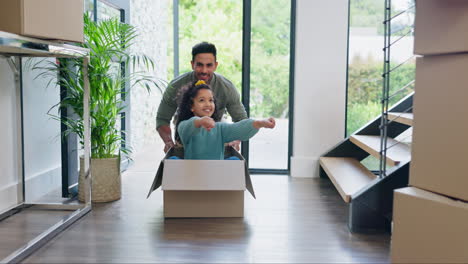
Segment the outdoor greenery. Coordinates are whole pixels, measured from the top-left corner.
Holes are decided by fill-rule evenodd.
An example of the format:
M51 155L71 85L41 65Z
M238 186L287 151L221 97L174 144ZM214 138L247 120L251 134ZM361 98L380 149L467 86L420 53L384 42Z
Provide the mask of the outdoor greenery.
M191 47L202 41L207 41L215 44L218 50L217 59L219 63L217 72L227 77L240 89L241 80L242 58L242 2L235 0L181 0L179 3L179 57L180 73L191 71ZM172 56L172 50L168 53Z
M376 27L377 25L381 25L384 17L384 1L380 0L351 0L350 5L350 27Z
M253 1L252 6L252 22L251 73L251 115L255 117L265 117L272 116L280 118L287 118L289 109L288 101L289 95L289 71L290 49L290 0L263 1Z
M290 7L290 0L263 0L252 2L251 67L251 116L258 117L272 116L277 117L285 117L288 113L289 69ZM217 45L219 66L217 72L231 80L240 92L242 85L242 1L234 0L179 0L179 29L180 73L190 71L191 49L194 44L203 41L208 41ZM169 50L170 66L172 61L172 50ZM173 76L171 72L169 76Z
M381 111L381 104L383 80L382 76L383 70L383 62L370 59L364 61L356 57L348 69L348 110L347 115L348 119L347 130L347 135L351 134L368 122L380 115ZM390 76L390 95L404 87L414 80L415 67L415 63L408 63L399 67L392 72ZM412 91L413 86L410 85L391 99L389 105L393 105L407 95ZM398 65L390 65L393 68Z
M351 0L350 5L350 27L376 28L379 35L384 35L383 21L385 17L385 2L382 0ZM414 17L414 8L409 10L405 14L398 16L392 21L391 30L393 36L401 36L407 33L412 26L412 21ZM411 7L414 7L414 0L405 0L403 9L401 5L397 6L392 2L391 15L392 17L401 12L406 10Z
M84 20L84 27L85 43L81 45L90 50L90 58L88 72L90 91L91 158L107 158L112 157L121 152L128 154L131 149L122 146L124 142L119 125L120 121L120 113L124 110L125 106L123 99L125 95L124 88L126 83L133 85L143 85L149 92L152 87L158 87L158 83L151 77L146 76L144 72L134 71L139 67L149 70L153 68L153 61L145 55L132 54L129 48L134 44L137 33L135 27L120 22L116 19L103 20L96 23L86 14ZM83 90L84 84L82 68L83 58L78 59L62 59L57 63L49 61L46 67L40 67L44 70L39 76L50 78L50 82L56 81L56 84L66 88L65 97L53 108L58 107L60 111L64 109L72 110L77 117L70 115L64 118L54 115L52 116L67 126L64 136L74 132L79 136L81 145L83 145ZM120 69L122 64L134 66L132 72L123 76ZM57 78L57 70L62 72Z

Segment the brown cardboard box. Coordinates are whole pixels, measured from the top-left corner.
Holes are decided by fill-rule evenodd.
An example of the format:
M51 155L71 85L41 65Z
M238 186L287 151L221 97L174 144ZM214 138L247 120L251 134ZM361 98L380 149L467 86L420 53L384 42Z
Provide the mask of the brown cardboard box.
M410 167L409 185L459 199L468 201L468 174L466 168L468 161L468 106L468 54L454 54L450 55L425 56L417 58L414 103L414 110L412 154L412 159Z
M0 0L0 30L21 35L45 39L53 39L77 42L84 42L83 31L84 24L83 22L84 4L83 0Z
M247 188L254 198L255 197L249 173L244 159L238 152L231 148L228 149L231 156L237 156L240 160L181 160L166 159L169 157L175 155L174 150L169 151L161 162L150 190L148 196L161 185L163 191L164 205L164 217L244 217L244 192Z
M468 263L468 203L463 202L451 199L444 196L412 187L395 190L394 197L393 222L393 231L391 241L391 257L392 263Z
M466 34L468 26L468 1L462 0L416 0L415 26L414 41L414 53L421 55L440 54L462 52L468 52L468 34Z

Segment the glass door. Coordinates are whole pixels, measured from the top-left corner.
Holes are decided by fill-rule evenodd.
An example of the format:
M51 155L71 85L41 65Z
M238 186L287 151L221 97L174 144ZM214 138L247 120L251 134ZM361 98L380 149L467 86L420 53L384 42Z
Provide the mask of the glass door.
M249 168L264 170L275 173L286 173L289 168L289 130L290 60L291 4L295 0L260 0L254 1L246 0L242 1L234 0L173 0L174 7L173 25L176 29L174 38L175 48L169 50L169 61L176 57L174 68L170 69L169 77L191 71L191 48L199 42L206 41L215 44L217 48L217 60L219 64L216 72L223 75L231 81L242 95L244 105L251 117L256 119L274 117L278 123L275 129L264 129L249 141L250 146L243 144L243 153L249 162Z
M249 97L250 107L250 117L257 119L272 117L276 118L276 127L272 129L263 129L249 141L249 167L253 169L268 170L274 172L287 171L289 156L289 124L290 62L291 0L257 0L251 2L251 20L250 93Z

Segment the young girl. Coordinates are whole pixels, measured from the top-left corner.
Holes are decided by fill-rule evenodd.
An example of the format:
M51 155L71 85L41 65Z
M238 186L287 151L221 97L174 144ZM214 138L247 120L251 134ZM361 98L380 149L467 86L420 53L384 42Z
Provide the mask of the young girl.
M209 86L203 81L198 81L189 87L187 91L183 94L182 99L179 104L176 126L176 140L183 143L184 149L184 159L224 160L224 143L239 140L245 141L254 136L260 128L275 128L275 120L272 118L261 120L245 119L235 123L230 123L218 122L221 117L216 111L216 105L214 96Z

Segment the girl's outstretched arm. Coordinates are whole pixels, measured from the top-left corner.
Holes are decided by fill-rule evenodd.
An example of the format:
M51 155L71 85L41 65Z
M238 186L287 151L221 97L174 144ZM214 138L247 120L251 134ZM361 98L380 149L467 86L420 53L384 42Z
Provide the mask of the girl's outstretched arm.
M219 123L222 129L223 140L225 143L230 142L234 140L240 140L244 141L249 139L255 135L259 130L259 128L273 128L275 125L275 121L272 117L268 119L262 120L245 119L235 123Z

